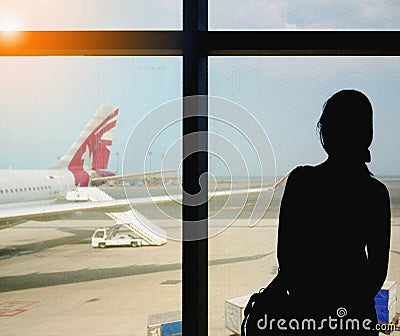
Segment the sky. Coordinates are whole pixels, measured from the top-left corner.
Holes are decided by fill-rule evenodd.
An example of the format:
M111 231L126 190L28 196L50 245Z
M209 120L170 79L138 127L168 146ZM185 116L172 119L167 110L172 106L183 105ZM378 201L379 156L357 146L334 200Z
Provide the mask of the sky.
M0 62L0 111L2 119L0 126L0 168L37 169L47 167L66 151L101 104L119 105L120 113L110 163L110 170L121 172L122 157L132 131L144 116L170 101L181 97L182 88L181 57L1 57ZM315 127L323 104L330 95L343 88L353 88L361 90L370 98L375 110L375 138L371 148L373 160L369 168L377 175L400 175L400 153L396 150L400 142L399 84L400 62L398 57L278 57L218 58L214 57L209 60L209 91L211 95L227 99L240 106L257 119L267 135L275 155L277 175L284 175L299 164L316 164L326 157L319 143ZM212 0L209 6L210 14L209 25L213 29L399 29L400 2L396 1L350 1L310 0L306 1ZM116 1L96 0L0 0L0 28L16 29L181 29L181 2L177 0ZM153 145L151 158L153 170L160 165L161 159L171 144L179 138L180 126L176 125L163 133ZM210 128L231 139L239 138L233 129L213 121ZM132 162L128 169L132 172L150 168L150 161L148 157L145 162ZM258 172L251 155L248 161L250 171ZM225 175L221 165L213 164L217 174ZM246 142L239 139L239 148Z
M216 29L320 29L399 29L400 3L396 0L245 0L209 0L209 29ZM182 29L182 0L176 0L0 0L0 26L6 26L10 28L32 30L39 29Z
M275 154L277 175L283 175L298 165L317 164L325 159L326 155L321 146L315 126L321 114L324 102L337 91L348 88L359 90L368 96L374 108L374 139L370 149L372 154L371 171L377 175L400 175L400 153L397 148L400 144L400 100L400 57L291 57L212 57L209 64L210 82L210 94L231 100L241 105L258 119L268 136ZM357 133L357 125L354 125L354 132Z
M270 0L209 0L209 24L211 29L238 29L242 30L265 29L287 29L291 30L300 29L399 29L400 2L393 0Z
M181 29L182 11L181 0L0 0L0 25L6 26L16 29L36 30L83 29L142 29L146 30L157 29Z

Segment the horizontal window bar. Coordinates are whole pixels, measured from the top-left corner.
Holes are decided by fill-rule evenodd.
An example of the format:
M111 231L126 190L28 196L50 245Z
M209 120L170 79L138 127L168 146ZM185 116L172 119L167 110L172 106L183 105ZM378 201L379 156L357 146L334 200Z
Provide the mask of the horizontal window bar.
M182 54L182 31L50 31L43 32L33 31L17 31L13 32L0 32L0 56L26 56L47 55L52 56L61 55L65 56L82 55L104 56L108 55L153 56L170 56Z
M345 31L283 32L256 32L252 31L240 32L236 31L228 32L199 32L201 51L205 55L220 56L306 55L400 55L400 47L397 42L400 37L400 31L383 31L379 32L369 31ZM85 55L104 56L111 55L150 56L161 56L182 55L183 43L185 32L179 31L69 31L31 32L0 32L0 56L49 55Z
M213 32L201 33L201 40L209 55L214 56L240 56L285 55L399 55L400 48L397 42L400 37L400 32L342 31L286 32L252 32Z

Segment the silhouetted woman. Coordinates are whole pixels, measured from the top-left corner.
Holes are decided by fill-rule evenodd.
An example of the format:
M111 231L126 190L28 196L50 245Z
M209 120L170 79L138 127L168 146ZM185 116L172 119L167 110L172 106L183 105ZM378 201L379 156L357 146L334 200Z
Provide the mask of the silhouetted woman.
M377 331L372 330L377 322L374 304L374 298L384 282L387 272L390 238L390 203L387 188L372 176L365 163L371 160L369 149L373 136L373 113L371 104L365 95L355 90L344 90L334 94L325 104L318 126L321 144L329 157L326 161L316 166L299 166L291 172L287 181L280 209L278 239L278 259L280 271L290 298L288 310L290 318L299 319L299 324L293 323L294 329L298 325L300 330L285 332L290 335L378 335ZM302 319L312 319L316 321L316 325L306 320L302 326Z

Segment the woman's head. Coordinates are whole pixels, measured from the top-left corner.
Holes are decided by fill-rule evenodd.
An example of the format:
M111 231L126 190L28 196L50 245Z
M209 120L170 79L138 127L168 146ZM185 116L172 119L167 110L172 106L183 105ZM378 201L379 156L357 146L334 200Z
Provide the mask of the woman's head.
M354 90L343 90L336 93L327 100L323 107L322 114L317 124L319 132L321 144L329 156L344 158L348 160L352 160L364 162L370 162L370 154L368 149L372 141L373 135L373 111L372 106L368 98L361 92Z

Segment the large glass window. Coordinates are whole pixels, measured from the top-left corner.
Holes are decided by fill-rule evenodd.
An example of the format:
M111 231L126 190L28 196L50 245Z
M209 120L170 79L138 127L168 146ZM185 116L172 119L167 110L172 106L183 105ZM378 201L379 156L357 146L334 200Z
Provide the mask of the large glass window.
M101 334L114 335L145 334L150 317L170 312L173 319L180 319L181 303L181 243L172 240L160 246L150 242L146 224L155 225L168 233L174 229L174 221L159 211L153 202L142 203L144 198L150 198L149 189L160 195L164 192L157 174L144 178L143 173L149 169L160 170L163 147L159 146L153 148L152 162L137 159L124 166L124 173L142 173L127 180L116 179L96 184L99 201L110 201L110 197L122 201L128 196L137 217L128 219L119 215L130 209L129 205L85 212L56 213L51 216L38 215L20 220L2 220L0 240L0 328L4 334L35 334L80 335ZM60 190L56 181L68 183L71 176L70 165L45 171L67 153L73 143L90 136L82 131L88 123L101 123L82 154L80 162L91 178L121 174L126 144L134 128L139 125L142 118L164 102L181 97L181 57L2 57L0 61L0 108L3 119L0 127L1 157L0 185L32 186L36 193L13 193L21 202L0 205L0 210L31 211L39 207L68 206L64 195L53 194L53 190L39 190L38 184L50 184L54 190ZM123 223L133 225L135 230L123 225L113 238L105 241L107 248L103 249L93 246L92 236L96 229L105 228L110 236L113 228ZM107 142L105 150L111 151L106 169L93 169L98 148L93 147L91 142L99 137ZM118 116L106 119L104 114L93 117L102 104L111 105L110 114L118 108ZM88 202L85 189L78 189L82 201L68 204L78 206ZM169 212L179 213L179 205L164 205ZM33 198L49 193L47 199L32 203ZM103 239L102 231L97 231L94 238ZM179 137L182 128L177 126L175 136ZM171 179L171 187L175 186L176 178ZM180 161L181 153L176 152L176 159ZM180 193L180 186L176 183L176 193ZM70 190L75 190L75 185L69 185ZM136 148L144 143L135 143ZM134 202L141 199L141 205Z
M374 138L371 149L372 159L368 169L388 187L392 204L392 240L389 269L387 280L399 282L400 278L397 268L400 246L398 229L400 208L399 203L399 153L396 149L400 141L400 136L397 130L400 125L398 96L400 92L400 59L396 57L211 57L209 65L210 77L209 88L210 94L235 101L257 118L269 138L275 155L277 179L283 177L298 165L315 165L325 160L326 155L320 144L316 127L324 102L334 93L344 88L358 89L368 95L374 107ZM279 210L284 184L275 190L270 204L267 193L260 199L268 209L265 213L253 212L258 196L250 194L240 216L233 220L234 209L223 204L218 208L219 218L232 223L225 230L209 240L209 301L209 315L210 335L219 335L224 332L227 314L224 302L250 294L267 285L277 273L276 244ZM353 192L350 175L348 181L343 181L343 193ZM210 216L214 213L217 199L209 201ZM262 220L252 228L248 226L250 217ZM225 110L225 119L230 120L232 111ZM224 160L228 162L232 152L225 152ZM261 148L258 143L253 143L253 149ZM233 316L229 316L232 324L237 323ZM210 117L214 113L210 107ZM249 166L255 163L250 160ZM357 132L356 124L353 132Z
M204 119L198 118L183 125L175 123L156 136L148 149L147 136L155 129L141 119L149 112L159 111L158 126L164 119L163 104L187 92L204 94L208 85L210 94L228 102L229 108L220 110L215 120L215 106L209 105L208 131L220 137L208 139L209 191L222 192L208 201L210 241L180 243L173 239L161 247L94 249L90 248L92 232L101 226L109 228L122 219L104 211L80 212L40 217L40 221L4 221L0 238L0 316L0 329L9 333L62 334L144 334L146 326L179 319L182 302L185 335L227 335L224 306L226 300L252 293L265 286L277 271L275 257L277 220L282 188L273 193L251 194L245 199L239 197L240 192L228 199L224 191L231 188L268 187L276 181L270 169L276 165L276 177L285 176L295 165L319 163L325 156L318 143L315 124L324 100L337 89L350 85L366 91L376 105L376 132L371 169L388 187L393 201L393 245L388 279L397 279L398 233L398 189L396 112L398 57L275 57L271 55L400 55L395 42L399 34L369 32L399 29L399 6L396 1L338 1L136 0L30 1L0 0L0 107L2 111L0 169L39 169L50 165L63 155L99 105L104 103L119 107L119 117L107 171L98 171L90 178L107 177L109 172L116 174L159 169L167 153L182 157L179 138L193 129L205 129ZM129 197L139 219L150 221L166 231L168 237L181 238L180 202L155 206L142 201L149 194L156 198L168 192L180 195L182 178L186 190L194 190L206 165L203 152L186 175L180 170L167 179L168 188L159 188L160 175L137 175L127 180L110 180L97 186L119 202ZM250 141L261 125L274 151L273 164L260 184L259 158ZM38 197L45 191L60 199L65 191L58 188L66 181L49 174L46 181L33 180L26 187L28 197ZM324 30L320 33L303 32L292 41L293 32L269 32L261 34L211 33L195 34L207 26L212 30L286 31L291 30ZM182 220L201 219L207 208L197 204L190 209L183 207ZM0 176L4 197L23 197L8 181ZM146 125L141 140L131 142L130 131L139 124ZM249 118L233 124L225 123L239 110L248 114ZM198 151L205 142L203 136L192 142L182 140ZM256 131L241 132L241 126L252 124L253 119L259 121ZM224 155L241 162L232 173ZM209 73L205 67L211 40L213 57L209 59ZM343 30L334 41L326 30ZM7 34L12 30L57 31ZM242 55L270 57L225 57L220 55L235 55L235 51ZM147 155L137 160L135 146ZM20 55L55 55L59 57L24 57ZM154 55L182 55L175 58L158 58ZM81 160L87 163L93 159L88 152ZM38 185L49 185L48 190L36 190ZM127 142L130 150L128 160L124 155ZM236 146L235 156L225 144ZM78 193L74 197L87 198L86 194ZM18 206L6 208L12 214ZM225 140L221 147L214 139ZM131 245L139 245L136 236ZM273 44L264 43L271 36ZM351 30L368 30L356 34ZM66 34L61 30L78 31Z

